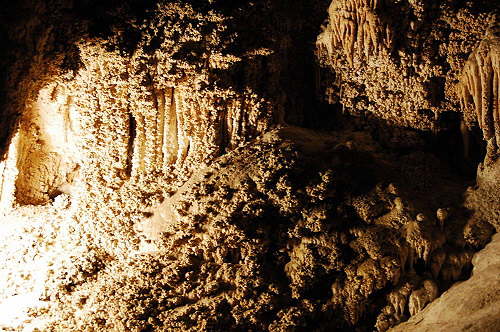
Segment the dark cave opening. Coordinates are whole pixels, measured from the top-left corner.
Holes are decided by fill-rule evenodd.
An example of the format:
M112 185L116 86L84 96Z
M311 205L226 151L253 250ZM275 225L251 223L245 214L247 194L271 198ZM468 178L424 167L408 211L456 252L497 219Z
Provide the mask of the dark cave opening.
M454 174L462 178L468 186L475 183L478 166L483 162L486 155L486 146L481 129L476 126L471 128L465 127L461 117L461 112L451 111L441 113L436 123L436 130L420 131L410 128L405 128L389 124L383 120L372 117L356 116L342 113L340 104L329 105L323 102L318 102L318 113L323 117L323 121L317 122L314 128L325 130L340 130L348 128L361 131L367 131L371 133L372 137L384 147L402 156L418 151L430 152L447 165Z
M475 181L477 169L480 163L482 163L486 155L486 143L483 138L481 130L476 126L470 129L465 126L459 112L445 112L440 114L438 123L443 129L438 131L436 134L430 133L427 134L428 144L429 149L448 163L458 174L462 176L468 181Z
M428 269L427 263L421 258L417 258L415 262L413 267L415 271L418 275L424 275Z

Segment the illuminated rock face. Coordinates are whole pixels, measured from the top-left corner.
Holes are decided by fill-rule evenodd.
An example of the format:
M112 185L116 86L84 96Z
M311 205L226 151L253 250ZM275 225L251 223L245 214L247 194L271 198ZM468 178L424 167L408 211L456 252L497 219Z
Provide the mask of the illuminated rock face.
M143 2L146 12L132 10L137 4L127 1L118 6L83 1L76 4L61 2L11 4L34 12L5 28L12 36L13 57L0 59L11 66L4 84L7 92L0 124L11 127L0 165L0 205L7 228L0 228L0 282L9 285L0 291L0 307L12 311L12 319L0 321L0 328L80 331L147 330L225 331L242 330L268 331L353 329L383 331L420 313L455 282L469 277L474 253L483 248L499 226L498 205L498 50L495 19L480 0L457 5L450 2L369 0L224 2L187 1ZM462 117L464 136L477 122L488 144L488 155L477 171L477 189L445 158L449 150L462 149L459 137L444 148L433 147L437 140L417 130L440 132L456 127ZM331 129L331 119L339 121L337 131L306 129L291 124ZM341 111L361 118L333 116ZM319 12L328 20L322 29Z
M81 285L74 286L72 281L58 276L48 276L48 283L60 288L50 310L64 319L53 319L51 327L57 329L81 328L87 326L104 329L139 329L147 326L160 330L164 325L189 330L202 330L212 323L220 331L237 329L280 330L310 324L309 319L319 320L324 328L370 327L365 323L368 316L381 331L419 312L440 293L440 288L464 277L470 268L473 250L484 246L493 231L491 227L479 230L476 223L469 225L466 211L454 203L460 191L455 191L456 182L451 179L439 183L439 190L450 191L444 198L427 194L436 185L425 174L441 177L447 172L434 157L420 153L411 154L397 164L367 134L350 132L322 134L295 127L287 127L267 133L256 141L235 150L216 160L209 166L199 170L179 189L133 226L139 240L137 247L119 260L110 260L105 269ZM437 219L436 210L445 205L450 211L443 228ZM77 307L84 315L75 318L73 306L66 307L66 300L86 299ZM80 280L88 267L77 259L75 279ZM95 228L107 227L88 220L93 228L85 231L95 236L99 234ZM97 267L104 258L101 254L91 260ZM406 172L398 173L398 167L408 168ZM149 296L139 297L140 292L146 292ZM108 234L106 238L111 239L117 234Z
M277 85L277 74L266 68L264 62L270 60L271 50L264 48L239 49L236 56L228 51L234 38L226 33L229 18L219 14L202 16L189 5L171 4L159 6L148 26L141 27L138 49L133 55L125 55L119 50L110 50L109 41L96 39L78 43L81 68L67 75L61 74L39 92L32 105L28 106L19 122L19 146L12 147L20 152L17 159L19 174L16 181L16 200L22 204L42 204L71 184L78 171L85 177L101 178L105 183L131 181L150 176L186 177L193 169L209 163L219 156L267 131L271 125L283 122L285 101L281 95L266 96L252 88L264 81L267 90ZM236 77L233 67L239 67L241 77Z
M76 128L72 128L78 123L74 108L71 103L72 99L62 87L56 84L52 84L40 91L39 96L35 104L26 112L21 120L18 133L18 141L10 148L17 149L17 168L19 172L15 184L16 190L15 194L17 202L21 204L41 204L48 203L50 199L69 189L77 174L79 167L78 159L80 155L76 149Z
M95 140L96 146L108 151L117 159L105 169L115 168L120 171L121 176L137 178L153 172L164 174L174 170L187 169L209 162L226 151L230 151L242 143L267 130L273 122L273 108L269 101L259 97L249 89L240 93L231 88L207 87L207 73L190 72L188 67L182 79L167 73L172 66L181 64L164 55L174 50L161 48L151 55L142 54L128 58L104 50L104 46L81 45L81 52L85 68L77 76L75 80L67 83L74 92L74 101L89 128L99 127L103 137L97 135L88 137ZM230 61L219 55L219 64L213 66L230 66ZM98 158L110 158L98 153ZM149 66L149 62L154 62L155 66Z

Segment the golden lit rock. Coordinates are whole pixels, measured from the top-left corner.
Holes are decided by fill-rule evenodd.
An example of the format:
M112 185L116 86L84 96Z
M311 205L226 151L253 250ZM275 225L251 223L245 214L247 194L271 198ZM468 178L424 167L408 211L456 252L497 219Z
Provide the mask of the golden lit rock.
M0 115L0 331L338 331L418 331L427 329L497 331L500 324L496 230L500 230L500 185L498 91L498 24L493 5L483 1L452 2L372 0L250 1L57 1L14 1L0 7Z

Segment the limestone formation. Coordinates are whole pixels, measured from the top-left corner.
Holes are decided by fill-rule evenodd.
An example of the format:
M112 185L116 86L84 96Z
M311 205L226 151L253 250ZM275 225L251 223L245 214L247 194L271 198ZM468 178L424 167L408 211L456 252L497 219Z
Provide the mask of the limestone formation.
M355 116L382 119L392 125L403 126L436 131L441 130L444 123L440 118L447 112L456 107L458 101L453 87L465 62L463 58L473 51L476 43L483 38L488 18L488 12L478 13L473 2L451 9L451 3L446 2L440 5L429 1L412 1L403 4L397 1L379 1L341 0L332 2L329 9L328 23L317 40L317 58L320 66L318 84L325 95L325 100L331 104L341 104L344 111Z
M474 268L471 279L455 285L434 302L425 310L412 317L409 321L390 330L395 332L404 331L413 331L418 332L432 330L436 328L449 331L461 331L469 329L476 331L496 331L500 323L500 308L499 304L500 298L498 290L499 281L499 267L498 254L500 238L497 234L485 250L477 254L473 260ZM481 294L489 294L485 297Z
M433 301L437 297L438 293L438 288L436 284L431 280L425 280L423 284L422 288L414 290L411 294L409 298L409 311L412 316L420 311L429 303Z
M436 212L436 216L438 220L439 226L440 224L441 229L443 228L445 223L447 219L449 214L447 210L442 208L439 208Z
M457 88L465 118L469 122L475 122L482 130L484 139L488 142L487 159L495 159L499 152L500 138L500 94L499 90L500 74L500 22L497 16L492 15L489 25L484 38L470 56L463 69L461 78Z
M495 5L488 1L372 0L167 1L21 0L0 6L0 221L0 331L386 331L399 325L409 331L440 324L446 327L486 331L497 331L498 288L490 239L500 227L500 184L498 92L498 30ZM476 308L469 319L462 304L469 295Z
M361 62L368 60L371 56L375 56L381 54L387 56L392 48L393 40L393 32L391 27L385 23L379 13L384 11L385 7L385 2L380 0L355 0L351 1L333 1L330 6L329 11L329 16L330 24L327 31L332 35L323 34L320 38L328 38L320 41L328 50L329 54L333 54L335 48L339 48L351 66L354 61Z

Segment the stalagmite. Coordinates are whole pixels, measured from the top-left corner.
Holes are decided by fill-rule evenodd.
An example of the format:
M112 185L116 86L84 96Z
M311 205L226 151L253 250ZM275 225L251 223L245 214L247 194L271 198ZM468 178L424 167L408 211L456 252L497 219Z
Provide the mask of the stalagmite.
M438 293L438 289L435 283L431 280L425 280L423 284L422 288L413 291L409 298L409 313L413 316L423 309L428 303L433 301L437 297Z
M440 208L436 210L436 215L440 229L443 230L444 228L445 223L449 216L449 214L448 210L443 208Z

